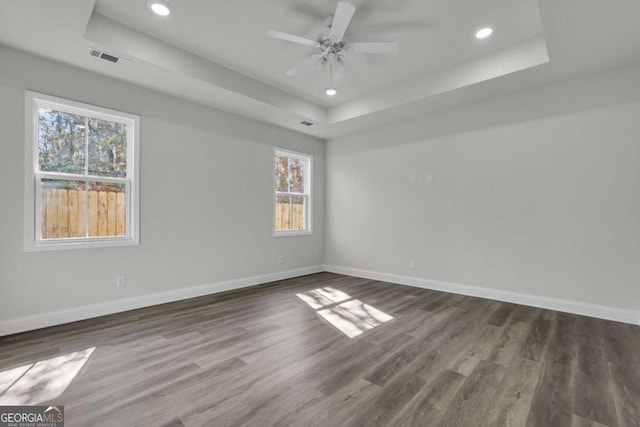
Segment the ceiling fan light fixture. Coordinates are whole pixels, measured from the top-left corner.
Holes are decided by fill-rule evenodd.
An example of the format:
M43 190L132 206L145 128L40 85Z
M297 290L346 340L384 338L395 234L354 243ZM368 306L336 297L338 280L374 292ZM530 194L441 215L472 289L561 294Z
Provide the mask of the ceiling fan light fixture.
M166 2L159 0L150 0L148 3L149 8L157 15L165 17L171 14L172 9L171 8Z
M347 31L357 8L347 0L338 0L335 13L324 20L325 27L315 40L271 29L266 32L266 36L296 44L316 48L316 54L304 60L289 70L285 74L292 77L297 75L313 66L325 67L329 68L329 77L328 86L324 90L325 96L334 97L338 93L333 84L334 70L338 77L352 79L357 75L347 58L348 54L387 54L399 52L398 42L370 42L348 43L344 35L349 35Z
M478 39L484 39L492 35L493 31L493 28L489 27L485 27L476 31L475 36Z
M332 97L338 94L336 89L332 87L329 87L324 90L326 91L324 91L327 96Z

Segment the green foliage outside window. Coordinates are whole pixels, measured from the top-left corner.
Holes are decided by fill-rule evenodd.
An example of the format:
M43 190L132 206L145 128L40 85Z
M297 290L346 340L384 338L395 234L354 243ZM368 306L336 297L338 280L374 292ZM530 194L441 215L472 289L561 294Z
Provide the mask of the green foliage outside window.
M305 189L304 176L304 162L299 159L282 156L277 156L276 161L275 180L277 192L294 193L304 193Z
M43 171L115 177L126 177L127 165L127 137L125 125L54 110L39 108L38 146L40 170Z

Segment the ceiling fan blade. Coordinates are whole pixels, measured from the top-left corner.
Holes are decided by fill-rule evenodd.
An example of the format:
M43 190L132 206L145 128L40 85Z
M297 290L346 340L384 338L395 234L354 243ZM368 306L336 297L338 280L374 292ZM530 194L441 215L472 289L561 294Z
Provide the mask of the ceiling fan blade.
M305 71L314 67L320 66L323 64L322 59L322 55L313 55L286 72L287 76L295 76Z
M345 50L351 53L362 54L380 54L397 53L399 49L399 44L396 42L365 42L363 43L352 43L345 46Z
M268 30L266 34L270 37L291 42L298 44L314 47L320 47L320 44L316 41L306 38L274 30Z
M337 6L335 14L333 20L330 32L330 36L338 40L342 40L355 12L356 8L352 4L342 1L340 1Z

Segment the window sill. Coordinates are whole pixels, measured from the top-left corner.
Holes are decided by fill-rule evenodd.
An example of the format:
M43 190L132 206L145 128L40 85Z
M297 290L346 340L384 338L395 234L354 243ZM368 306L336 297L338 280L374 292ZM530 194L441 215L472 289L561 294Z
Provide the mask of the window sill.
M47 251L68 250L80 249L99 248L138 246L140 241L130 238L122 238L118 239L108 238L99 238L98 239L71 241L64 241L33 242L27 242L25 245L25 252L36 252Z
M305 236L309 236L313 234L312 231L302 230L300 231L281 231L273 232L273 237L275 238L284 237Z

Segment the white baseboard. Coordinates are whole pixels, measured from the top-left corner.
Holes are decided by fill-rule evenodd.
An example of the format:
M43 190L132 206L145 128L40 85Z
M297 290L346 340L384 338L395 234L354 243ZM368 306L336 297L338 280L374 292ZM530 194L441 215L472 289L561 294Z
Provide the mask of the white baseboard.
M8 335L97 317L216 293L326 271L341 274L423 288L514 303L633 324L640 325L640 312L616 308L547 297L512 292L482 287L452 283L373 271L329 265L302 268L267 274L230 280L192 287L179 289L66 309L23 317L0 320L0 336Z
M364 278L441 291L496 300L581 315L632 324L640 325L640 312L567 300L506 291L496 289L431 280L407 276L329 265L325 265L324 271Z
M2 336L63 324L155 305L187 299L250 286L316 273L324 271L323 266L308 267L261 275L230 280L192 287L178 289L123 299L88 305L23 317L0 320L0 336Z

